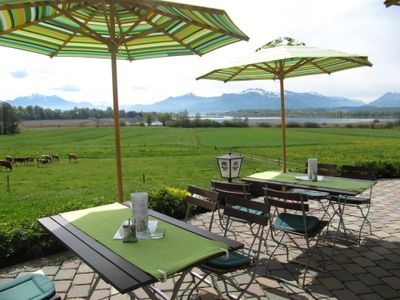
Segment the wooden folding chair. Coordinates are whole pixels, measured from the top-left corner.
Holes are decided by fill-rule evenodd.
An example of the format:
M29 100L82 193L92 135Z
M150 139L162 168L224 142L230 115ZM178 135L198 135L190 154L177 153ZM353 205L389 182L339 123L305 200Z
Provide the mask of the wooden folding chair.
M361 237L365 224L368 224L369 230L369 234L372 234L371 222L367 219L370 211L373 186L373 184L367 193L367 197L340 195L330 196L329 198L334 208L334 212L331 218L331 222L337 215L339 219L337 230L338 235L341 229L343 229L344 236L344 240L348 242L353 242L360 245L361 243ZM376 169L372 167L353 166L343 165L341 171L341 176L352 179L370 180L375 182L376 178ZM351 216L361 218L362 220L358 234L358 240L352 241L349 237L345 223L346 208L350 208L352 207L358 208L359 215L351 214ZM338 204L335 207L334 203Z
M298 194L268 189L265 189L265 200L267 207L267 214L270 225L270 235L272 239L276 244L275 248L272 250L266 265L267 271L270 263L275 253L279 246L283 246L286 251L287 260L289 261L289 249L284 240L285 237L291 238L291 244L299 249L308 257L305 265L303 281L301 286L304 287L306 275L310 266L311 259L317 249L321 233L323 229L328 223L328 221L324 221L314 216L308 215L309 207L308 200L306 196ZM302 237L305 241L306 248L302 248L299 244L295 242L292 236ZM315 245L311 250L310 241L315 238ZM276 279L284 281L281 277ZM294 262L301 263L296 261Z
M251 201L235 196L230 195L225 198L224 215L230 218L237 218L253 224L259 224L257 233L254 237L250 247L241 252L237 251L229 254L228 258L224 256L208 261L198 267L204 272L204 276L197 282L189 294L188 299L191 299L192 294L203 281L210 275L214 287L218 293L221 300L225 295L232 299L240 299L245 293L260 300L260 295L255 294L247 290L254 281L256 274L256 267L258 264L260 251L264 241L264 228L268 225L267 212L267 208L265 203ZM234 280L232 273L241 270L249 274L250 278L244 287L240 287ZM231 296L229 286L240 293L236 296ZM225 291L221 291L217 283L218 281L222 281L224 286ZM261 211L263 215L256 215L247 211ZM236 272L234 276L239 276Z
M211 231L213 223L215 211L216 211L218 206L219 196L218 192L213 191L195 186L191 185L188 187L188 191L192 194L185 198L186 206L185 223L189 219L191 209L193 206L201 208L207 211L211 212L210 223L209 221L208 230Z

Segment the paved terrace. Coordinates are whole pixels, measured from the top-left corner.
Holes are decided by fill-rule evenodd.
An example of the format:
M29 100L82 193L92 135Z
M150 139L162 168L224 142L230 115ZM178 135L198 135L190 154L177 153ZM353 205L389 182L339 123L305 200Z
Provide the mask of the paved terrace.
M306 291L288 284L280 283L272 279L265 277L265 268L260 268L257 278L257 282L250 287L251 291L255 292L263 299L400 299L400 198L399 194L400 186L400 180L384 180L378 182L374 189L372 206L370 216L373 234L364 236L364 242L362 246L353 246L347 247L338 245L334 251L333 260L328 266L328 272L312 272L306 279L310 288ZM57 292L65 299L85 299L95 279L98 275L69 251L57 255L28 262L8 268L0 269L0 283L24 274L41 269L48 276L54 280ZM285 255L278 255L277 259L271 266L275 274L292 280L291 273L298 278L299 274L294 264L288 262ZM112 287L101 280L91 299L130 299L125 295L121 295ZM217 299L215 290L204 285L199 291L199 299ZM236 226L238 239L249 242L249 237L246 226ZM191 221L195 226L203 226L208 223L210 215L204 214L197 217ZM156 285L168 294L172 290L175 278L162 283ZM321 244L324 251L329 254L332 250L328 243ZM238 282L244 283L248 277L241 275L234 277ZM138 289L136 296L140 299L146 299L144 292ZM359 221L355 219L347 218L347 223L352 223L355 227ZM191 281L188 276L183 288ZM297 256L296 251L291 251L291 256ZM213 231L221 230L216 225Z

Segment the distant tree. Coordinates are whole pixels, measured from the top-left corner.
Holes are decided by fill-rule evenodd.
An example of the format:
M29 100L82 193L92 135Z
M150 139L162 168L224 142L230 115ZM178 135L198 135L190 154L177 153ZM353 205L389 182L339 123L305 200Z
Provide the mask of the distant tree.
M170 113L158 113L157 115L157 119L161 122L163 126L166 126L167 122L171 121L172 119L172 114Z
M17 110L13 108L10 104L6 103L2 102L4 103L0 103L0 134L2 135L15 134L19 132L18 127L19 118L18 117Z
M152 122L153 124L154 118L154 117L152 113L146 113L145 117L147 125L150 126L151 126Z

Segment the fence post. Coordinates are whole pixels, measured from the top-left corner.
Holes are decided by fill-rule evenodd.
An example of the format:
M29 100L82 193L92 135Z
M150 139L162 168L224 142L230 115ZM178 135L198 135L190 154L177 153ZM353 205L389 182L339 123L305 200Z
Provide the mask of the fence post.
M9 175L7 175L6 180L7 188L7 192L10 193L10 184Z
M145 183L146 182L145 173L143 173L142 178L143 183Z

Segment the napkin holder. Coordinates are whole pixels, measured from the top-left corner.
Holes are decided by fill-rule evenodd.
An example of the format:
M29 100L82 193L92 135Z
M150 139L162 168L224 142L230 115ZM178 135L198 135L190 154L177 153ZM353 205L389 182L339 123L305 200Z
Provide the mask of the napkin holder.
M316 158L309 158L308 161L308 179L311 181L317 181L318 175L317 177L318 163Z
M136 228L136 232L137 236L146 235L148 232L148 194L144 192L137 192L135 193L131 193L132 209L132 217L134 221L133 221Z

